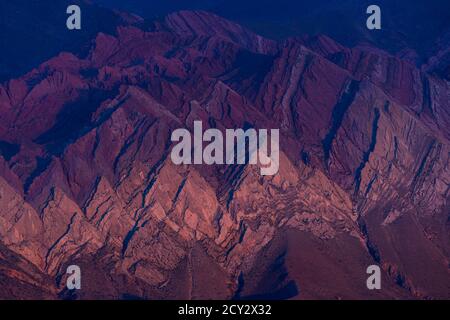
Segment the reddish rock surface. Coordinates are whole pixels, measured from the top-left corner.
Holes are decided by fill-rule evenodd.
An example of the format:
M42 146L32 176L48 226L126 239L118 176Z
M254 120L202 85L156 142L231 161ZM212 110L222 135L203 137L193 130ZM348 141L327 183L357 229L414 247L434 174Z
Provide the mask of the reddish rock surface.
M116 36L98 34L86 59L64 52L21 77L0 84L0 283L7 288L0 298L145 298L150 299L197 298L360 298L450 299L449 161L450 143L450 85L445 79L377 49L366 47L347 48L324 36L288 40L276 43L209 13L186 11L173 14L152 28L118 27ZM205 126L221 129L240 127L280 128L280 173L262 178L255 166L176 166L169 160L171 131L182 127L193 128L193 120L202 120ZM83 271L83 289L75 293L65 290L66 266L77 263ZM366 268L373 263L383 267L383 291L366 290Z

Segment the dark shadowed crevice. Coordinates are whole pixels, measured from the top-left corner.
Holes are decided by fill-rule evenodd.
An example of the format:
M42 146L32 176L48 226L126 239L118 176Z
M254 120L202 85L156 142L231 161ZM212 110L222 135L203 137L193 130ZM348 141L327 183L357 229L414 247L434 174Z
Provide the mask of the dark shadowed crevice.
M423 92L423 98L422 107L419 113L420 115L424 112L430 112L430 115L433 116L432 99L431 97L430 82L429 78L425 75L422 74L421 76Z
M124 256L128 247L129 243L133 237L135 233L139 230L139 226L140 219L138 219L135 223L131 230L128 232L123 241L122 249L121 254L122 252L122 257Z
M17 154L20 150L20 145L11 143L5 141L1 141L0 139L0 155L7 161L8 161Z
M52 159L49 157L44 158L38 157L36 160L36 166L34 170L32 172L27 178L24 184L24 192L27 193L35 179L41 175L50 166Z
M442 145L433 139L431 143L430 143L426 152L415 175L411 184L411 190L415 190L417 186L424 182L422 181L430 175L442 149Z
M372 130L371 139L369 147L363 155L362 161L357 169L356 168L355 175L355 196L359 191L361 182L361 178L362 172L369 160L370 156L375 149L376 144L377 140L378 124L380 116L380 114L379 109L375 108L374 113L374 118L372 126ZM370 190L369 187L368 190Z
M70 231L74 223L77 213L74 213L71 218L69 223L65 231L49 248L46 255L45 259L46 267L48 266L48 260L50 256L50 255L53 250Z
M47 151L51 154L58 156L62 154L67 146L75 141L90 131L104 122L121 104L113 108L109 108L100 115L98 121L92 121L93 114L97 111L101 104L110 97L114 97L118 95L118 88L111 90L99 90L81 91L77 100L64 106L64 107L58 115L55 123L52 128L42 134L33 141L38 144L45 145Z
M369 254L375 262L379 264L381 261L381 256L379 251L375 244L371 241L369 235L366 223L362 217L359 217L357 222L360 229L360 231L363 235L366 241L366 247L368 251Z
M333 107L331 122L331 126L329 131L325 137L322 142L324 155L325 164L328 165L329 160L332 146L333 142L336 137L338 130L341 126L345 115L348 109L354 101L356 94L359 90L360 82L355 80L351 80L347 85L346 89L342 94L337 104Z
M175 196L173 200L173 204L175 205L176 204L181 193L184 188L185 184L187 181L188 176L184 177L181 183L178 188Z

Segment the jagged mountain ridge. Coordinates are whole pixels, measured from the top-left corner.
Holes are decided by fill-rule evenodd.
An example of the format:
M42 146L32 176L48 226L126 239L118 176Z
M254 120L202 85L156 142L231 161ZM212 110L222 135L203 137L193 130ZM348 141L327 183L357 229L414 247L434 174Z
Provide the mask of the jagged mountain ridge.
M143 17L153 19L181 10L204 10L215 13L249 28L261 35L275 39L281 39L308 34L313 35L324 34L349 47L367 43L409 60L418 65L423 65L439 51L440 41L450 29L450 11L449 3L444 0L417 1L413 2L405 0L380 0L376 3L382 10L382 30L373 31L366 29L367 8L375 3L368 0L318 0L314 1L304 0L281 0L276 2L269 0L198 0L189 2L177 0L154 0L150 2L143 0L131 0L126 2L114 0L94 0L94 2L110 8L116 8L136 13Z
M64 288L65 267L73 262L89 272L89 281L77 298L242 298L255 296L295 298L449 298L448 168L450 115L448 105L450 87L447 81L419 70L411 64L372 47L349 49L324 36L273 42L209 13L184 11L172 14L147 32L135 26L119 27L116 35L98 34L86 59L63 52L22 77L0 85L0 123L1 157L0 199L1 239L7 248L22 257L55 282L39 282L48 297L72 297ZM169 159L171 131L181 127L191 128L195 119L218 129L249 126L282 129L280 171L275 177L261 178L257 169L250 166L174 166ZM365 267L373 263L381 264L386 280L383 292L369 292L365 287Z
M1 48L0 55L0 82L19 77L44 62L63 51L84 55L88 52L90 41L94 39L99 32L112 34L118 25L127 25L140 22L142 18L122 12L113 11L93 5L91 1L85 0L60 0L56 1L46 0L35 1L25 0L1 1L0 6L0 28L1 32L0 43ZM65 28L67 17L66 11L69 5L81 5L83 21L81 30L74 32Z

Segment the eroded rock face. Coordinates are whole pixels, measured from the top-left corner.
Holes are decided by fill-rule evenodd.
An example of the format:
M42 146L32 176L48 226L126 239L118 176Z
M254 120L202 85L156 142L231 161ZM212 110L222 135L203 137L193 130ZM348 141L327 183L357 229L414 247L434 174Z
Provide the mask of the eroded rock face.
M31 269L31 279L7 270L7 276L34 288L31 295L11 292L13 297L72 297L65 289L65 267L76 263L89 274L79 298L240 298L249 296L287 298L448 298L450 293L449 260L449 162L450 84L386 53L368 47L348 49L326 37L311 39L293 39L280 43L267 40L235 24L204 12L181 12L172 15L151 31L132 27L119 27L115 36L99 34L85 60L64 52L18 79L0 85L0 140L5 142L0 160L0 237L9 255L19 255ZM208 128L280 128L280 171L274 176L262 177L256 166L175 166L170 159L170 132L183 126L191 130L198 119ZM365 268L371 264L381 264L387 282L384 291L378 294L365 289ZM328 281L318 289L318 275ZM327 276L334 269L339 276ZM1 258L14 266L9 257Z

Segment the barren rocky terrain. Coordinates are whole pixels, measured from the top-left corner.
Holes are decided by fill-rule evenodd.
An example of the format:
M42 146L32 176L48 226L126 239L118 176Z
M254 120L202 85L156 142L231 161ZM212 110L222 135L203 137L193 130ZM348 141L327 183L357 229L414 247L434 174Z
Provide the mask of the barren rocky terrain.
M85 56L62 52L22 76L0 83L0 298L91 299L234 299L259 298L292 299L450 299L450 160L450 86L442 57L447 56L448 44L427 65L419 66L371 46L346 47L325 36L307 36L276 41L258 35L230 21L203 11L182 11L168 15L164 20L143 25L138 18L118 27L113 35L99 31ZM192 130L194 120L200 120L210 128L280 128L280 169L278 175L262 177L257 166L175 166L170 159L170 133L181 126ZM82 269L82 290L71 292L65 288L66 266L77 263ZM381 265L383 281L380 292L366 289L367 265Z

